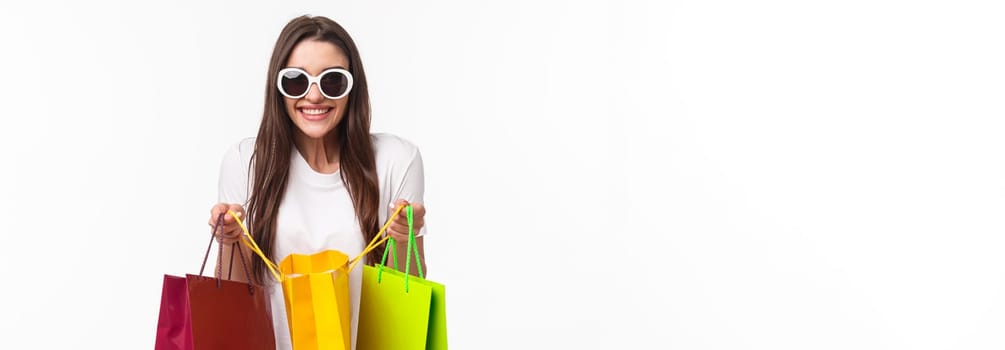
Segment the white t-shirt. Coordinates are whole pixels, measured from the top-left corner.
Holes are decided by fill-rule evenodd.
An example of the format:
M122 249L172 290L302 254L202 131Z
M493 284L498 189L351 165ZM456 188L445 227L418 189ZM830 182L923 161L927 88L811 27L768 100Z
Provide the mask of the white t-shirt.
M366 245L361 233L351 199L338 171L332 174L322 174L313 170L295 147L293 147L287 188L279 210L274 258L276 264L291 253L311 254L329 249L341 251L351 258L357 256ZM404 199L412 203L423 203L424 184L423 165L419 150L413 143L394 135L377 133L371 135L374 147L380 199L379 224L384 225L396 199ZM246 207L249 196L249 166L256 138L245 138L229 149L222 160L219 182L219 202L236 203ZM269 293L278 350L292 349L281 286L270 280ZM357 329L362 269L360 264L350 273L351 331L354 349ZM426 230L425 225L416 235L423 236Z

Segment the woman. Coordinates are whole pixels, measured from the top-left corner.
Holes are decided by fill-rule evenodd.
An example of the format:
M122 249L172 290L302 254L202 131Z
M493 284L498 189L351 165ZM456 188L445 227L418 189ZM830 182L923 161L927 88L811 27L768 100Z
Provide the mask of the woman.
M263 252L276 263L292 253L310 254L329 249L342 251L351 257L359 254L397 206L411 203L418 251L423 262L424 209L422 204L424 191L423 164L418 148L404 139L388 134L370 134L370 110L366 79L360 57L354 42L342 27L328 18L303 16L291 20L282 31L275 45L268 70L264 111L257 137L241 140L225 154L220 170L219 203L212 207L209 223L215 225L220 214L232 210L242 217ZM271 279L261 259L252 259L246 247L243 256L253 262L250 277L239 266L233 269L234 279L269 286L277 343L282 350L291 348L282 291ZM350 276L350 293L352 301L352 339L356 339L361 269L357 267ZM229 256L229 244L240 237L242 230L230 216L226 214L220 239L225 248L222 256ZM393 220L388 233L399 242L407 242L407 221L402 210ZM379 262L382 247L367 255L367 263ZM396 244L398 257L404 257L407 244ZM228 261L217 261L223 271L231 270ZM418 273L413 263L412 274Z

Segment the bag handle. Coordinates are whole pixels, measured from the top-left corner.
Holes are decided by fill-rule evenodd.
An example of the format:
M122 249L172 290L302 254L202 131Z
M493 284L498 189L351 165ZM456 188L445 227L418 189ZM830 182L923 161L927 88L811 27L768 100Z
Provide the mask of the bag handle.
M283 281L283 276L278 266L267 257L260 249L255 242L241 218L234 212L228 210L227 214L231 215L239 225L243 232L242 242L251 250L261 258L277 281ZM375 249L381 244L391 238L389 235L380 239L389 227L393 220L406 206L401 204L388 219L380 230L360 254L347 262L348 266L348 272L361 262L365 255ZM411 206L408 206L409 218L409 225L411 233ZM221 218L218 222L222 222L222 214Z
M222 225L223 217L221 214L218 219L211 232L211 235L204 258L204 259L200 268L199 275L202 276L204 272L205 266L207 262L209 253L212 246L213 241L216 236L218 231Z
M217 236L219 231L222 230L225 214L221 213L218 217L217 221L214 225L211 234L211 238L205 254L204 255L204 259L200 268L199 275L202 276L208 260L208 256L212 246L213 241ZM233 261L236 254L234 250L240 250L237 246L237 242L231 243L231 250L230 263L228 271L228 280L232 280ZM218 289L221 286L222 270L221 264L218 263L216 275ZM243 252L240 252L242 265L247 275L250 276L250 272L244 259ZM222 254L222 244L218 246L218 261L221 260ZM253 285L249 282L249 292L253 293Z
M350 260L348 271L352 271L356 265L360 263L365 255L377 248L381 244L390 240L389 244L394 244L394 242L390 235L383 237L382 236L389 227L393 220L405 207L405 205L399 205L396 209L389 217L388 219L382 227L370 242L359 255ZM386 249L385 251L385 257L386 255Z
M259 248L250 234L245 224L235 212L228 210L227 214L231 215L239 225L243 231L243 235L241 240L246 246L260 257L277 281L282 281L283 277L279 271L278 266L265 256L265 255Z
M410 249L414 254L416 265L419 275L419 277L425 279L424 275L417 245L417 239L413 227L413 216L412 207L408 206L407 218L409 230L409 239ZM406 272L408 269L408 260L406 260ZM406 250L406 254L408 254L408 250Z
M409 290L410 263L413 250L415 255L416 264L420 278L424 278L424 274L422 270L422 266L418 250L417 243L414 231L413 220L413 209L411 205L406 206L406 214L408 225L408 240L406 250L405 277L405 288L406 294ZM391 238L385 249L381 263L378 267L378 284L381 281L383 268L386 261L389 249L392 251L392 257L395 269L398 268L396 255L395 240Z

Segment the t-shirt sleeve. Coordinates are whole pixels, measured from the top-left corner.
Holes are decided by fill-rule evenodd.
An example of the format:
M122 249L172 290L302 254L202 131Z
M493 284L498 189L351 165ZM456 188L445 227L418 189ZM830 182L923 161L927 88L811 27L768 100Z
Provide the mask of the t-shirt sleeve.
M248 198L248 162L250 158L245 142L239 142L230 148L225 154L221 162L219 173L218 192L218 201L222 203L236 203L245 206Z
M400 178L397 183L397 187L391 199L391 206L398 199L404 199L411 203L420 203L425 205L424 196L424 172L422 156L418 149L414 147L410 161L405 169L401 174ZM424 220L424 225L416 234L417 238L423 236L427 233L428 220Z

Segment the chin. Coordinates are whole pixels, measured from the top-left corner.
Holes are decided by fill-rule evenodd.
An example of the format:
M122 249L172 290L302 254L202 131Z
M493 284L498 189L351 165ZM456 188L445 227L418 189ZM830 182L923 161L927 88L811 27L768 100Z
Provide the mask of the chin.
M298 129L300 129L301 133L309 138L314 139L318 139L330 134L335 128L329 128L307 127L302 127Z
M296 127L302 135L312 139L319 139L330 135L336 128L341 120L341 118L337 118L333 120L331 116L319 121L314 121L304 118L295 111L292 113L296 113L294 118L292 118Z

